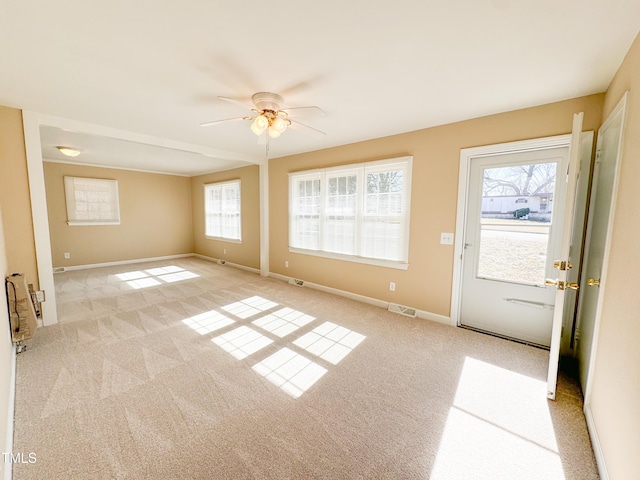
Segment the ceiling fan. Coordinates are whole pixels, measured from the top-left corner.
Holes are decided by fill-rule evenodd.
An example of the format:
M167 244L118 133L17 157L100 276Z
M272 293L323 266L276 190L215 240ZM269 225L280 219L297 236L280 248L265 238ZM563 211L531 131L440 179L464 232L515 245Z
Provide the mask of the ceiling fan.
M251 98L253 105L249 105L242 101L230 97L218 96L218 98L241 106L250 110L254 114L245 116L206 122L199 126L206 127L234 121L252 121L250 128L253 133L260 137L266 130L270 138L277 138L286 131L289 126L308 129L324 136L324 132L293 119L291 117L315 117L324 116L324 112L319 106L308 106L284 108L284 101L281 95L270 92L257 92Z

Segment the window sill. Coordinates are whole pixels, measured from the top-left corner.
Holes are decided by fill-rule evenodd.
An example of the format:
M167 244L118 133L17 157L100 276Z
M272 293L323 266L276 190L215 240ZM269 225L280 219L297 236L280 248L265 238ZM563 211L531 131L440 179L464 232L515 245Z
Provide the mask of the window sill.
M121 221L67 221L68 226L94 226L115 225L120 225Z
M314 256L338 260L383 267L401 270L408 270L409 264L406 262L386 260L369 258L349 255L328 252L311 250L292 247L289 247L289 252L298 254Z
M228 238L211 236L205 235L205 238L209 240L221 241L224 242L238 244L242 244L242 240Z

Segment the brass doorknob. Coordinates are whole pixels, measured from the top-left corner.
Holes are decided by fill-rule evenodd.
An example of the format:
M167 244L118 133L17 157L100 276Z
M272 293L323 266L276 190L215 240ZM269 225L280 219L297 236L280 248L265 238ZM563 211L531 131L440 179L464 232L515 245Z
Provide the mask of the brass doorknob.
M545 284L549 286L556 286L558 289L563 290L564 288L564 282L557 280L549 279L545 279Z
M600 285L600 279L588 278L587 283L588 286L595 286L599 287Z

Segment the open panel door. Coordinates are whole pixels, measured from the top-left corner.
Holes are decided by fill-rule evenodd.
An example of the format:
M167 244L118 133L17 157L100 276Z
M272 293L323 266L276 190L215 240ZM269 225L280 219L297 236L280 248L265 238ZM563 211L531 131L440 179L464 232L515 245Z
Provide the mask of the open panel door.
M563 231L559 258L553 263L558 272L558 279L547 279L547 285L556 285L556 290L550 347L550 352L547 385L547 397L555 400L560 351L561 335L565 304L565 293L567 288L577 289L579 284L567 282L567 274L571 266L569 259L574 211L575 199L580 153L580 139L583 121L583 113L574 114L568 166L566 179L567 185L565 211L563 217Z

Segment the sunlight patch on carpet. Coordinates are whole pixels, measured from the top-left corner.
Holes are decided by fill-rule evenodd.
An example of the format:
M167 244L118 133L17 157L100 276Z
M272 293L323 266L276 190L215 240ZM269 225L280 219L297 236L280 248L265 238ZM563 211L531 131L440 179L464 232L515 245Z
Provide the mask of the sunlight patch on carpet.
M215 310L210 311L195 315L189 318L182 320L183 323L202 335L204 335L220 329L235 322L231 319L220 313Z
M293 397L298 398L325 374L327 370L314 362L299 354L285 347L252 367L252 369Z
M177 266L172 265L170 266L148 269L143 271L134 271L117 274L114 276L131 287L135 289L147 288L159 285L163 283L172 283L180 281L199 277L199 275Z
M227 305L222 307L222 309L242 319L245 319L252 316L270 309L278 305L277 303L271 301L258 296L253 296Z
M212 339L214 343L238 359L243 359L265 347L274 341L247 326L242 326Z
M184 271L178 272L158 276L158 278L167 283L172 283L180 281L198 277L199 275L189 271Z
M331 322L326 322L293 342L297 346L335 365L348 355L353 349L363 341L366 337L363 335Z
M478 479L493 479L504 478L565 480L564 473L558 452L558 447L546 397L546 382L468 357L466 357L459 381L453 405L449 412L430 480L443 480L469 478Z
M147 269L144 271L150 275L156 276L173 273L185 271L186 269L172 265L170 266Z
M305 325L315 320L315 318L302 312L286 307L251 322L257 326L281 338L295 331Z

